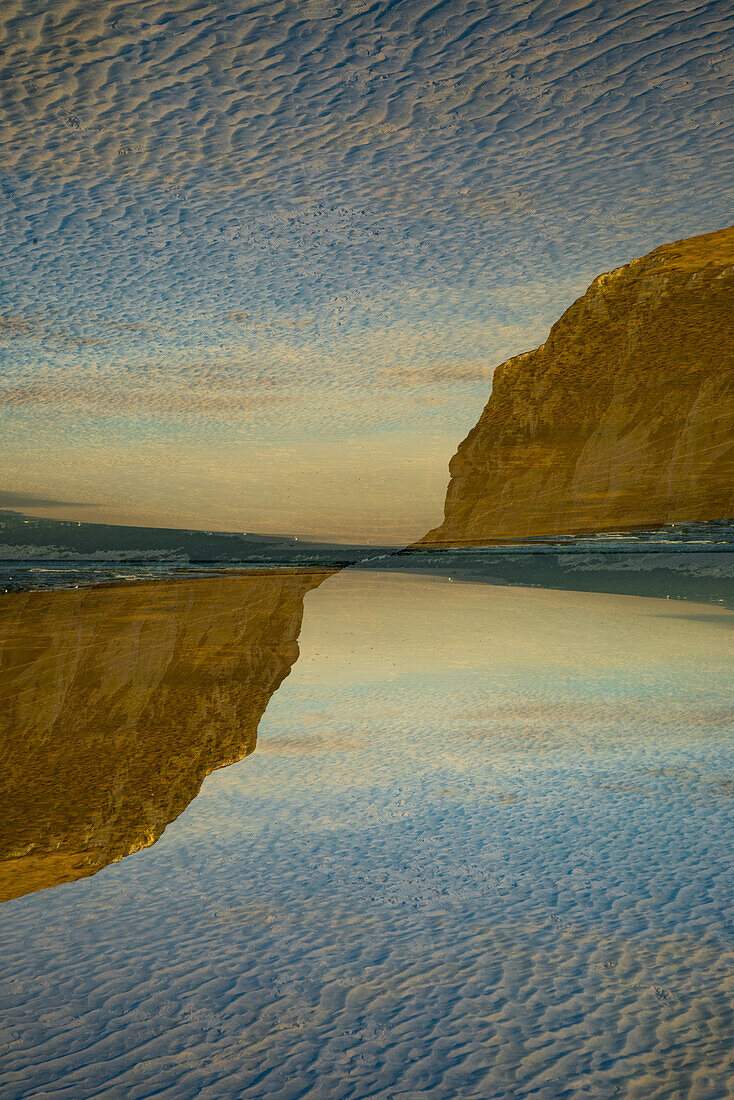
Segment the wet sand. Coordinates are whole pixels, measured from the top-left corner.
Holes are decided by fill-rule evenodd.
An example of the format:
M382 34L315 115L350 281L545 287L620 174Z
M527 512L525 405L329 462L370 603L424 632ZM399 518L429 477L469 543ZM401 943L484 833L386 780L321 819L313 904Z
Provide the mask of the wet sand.
M335 1097L573 1097L706 1098L732 1094L732 778L734 774L732 613L723 609L633 597L466 585L435 579L344 572L306 595L299 659L260 721L257 751L246 760L208 776L198 796L153 845L85 879L0 906L6 1047L0 1085L5 1096Z
M0 901L85 876L152 843L197 794L204 778L216 769L238 761L255 749L258 724L269 700L297 658L304 595L330 574L312 570L245 576L120 585L76 591L14 593L0 601Z

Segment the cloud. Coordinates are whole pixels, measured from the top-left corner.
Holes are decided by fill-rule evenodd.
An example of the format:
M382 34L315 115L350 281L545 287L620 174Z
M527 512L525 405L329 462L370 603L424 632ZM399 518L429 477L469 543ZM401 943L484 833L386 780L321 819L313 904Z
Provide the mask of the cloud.
M0 315L0 340L22 337L30 337L36 334L36 326L34 322L27 318L21 316L9 315Z
M447 386L458 384L490 383L494 373L495 367L482 363L457 363L443 365L420 367L406 366L398 368L389 372L389 377L394 381L412 386L416 385Z
M168 381L161 369L152 368L148 380L137 374L130 379L114 375L104 378L90 378L35 374L33 380L27 376L0 382L0 409L51 408L61 413L76 412L83 415L130 415L141 414L174 419L186 416L220 414L225 420L240 413L272 407L292 401L295 395L276 378L224 376L214 367L203 365L171 372Z
M726 111L734 62L734 10L730 0L556 1L499 2L324 0L184 3L63 0L48 18L48 0L6 0L0 7L0 79L8 101L0 119L1 344L0 417L7 480L20 485L33 455L34 485L57 484L37 472L57 468L74 448L66 496L93 496L97 490L72 479L114 434L117 457L176 437L205 461L212 442L248 437L262 444L328 433L338 464L359 431L385 440L407 423L424 449L439 431L447 441L443 471L393 504L404 520L442 506L446 463L488 397L494 364L543 342L550 326L597 275L663 243L727 224L733 196L734 114ZM125 491L130 507L148 515L161 504L148 483ZM368 452L353 509L382 475ZM184 511L188 489L178 469L166 490L172 506ZM281 505L286 528L301 496L300 489ZM210 493L201 493L201 523L207 527ZM253 460L252 478L269 475Z

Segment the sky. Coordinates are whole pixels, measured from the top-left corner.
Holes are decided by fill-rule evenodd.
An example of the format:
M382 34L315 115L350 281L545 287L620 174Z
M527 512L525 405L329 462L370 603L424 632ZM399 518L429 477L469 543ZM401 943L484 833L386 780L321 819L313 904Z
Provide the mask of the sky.
M0 491L34 514L90 521L277 533L339 541L407 543L441 520L449 458L483 410L496 364L543 341L551 324L595 277L663 243L731 224L734 189L734 8L729 0L446 0L139 0L3 0L0 13Z

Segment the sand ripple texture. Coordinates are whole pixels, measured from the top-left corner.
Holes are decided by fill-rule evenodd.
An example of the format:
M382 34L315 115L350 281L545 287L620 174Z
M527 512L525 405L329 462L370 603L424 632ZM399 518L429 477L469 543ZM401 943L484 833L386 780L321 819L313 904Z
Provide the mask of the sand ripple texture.
M421 420L458 435L483 405L492 364L542 341L552 320L600 272L681 235L719 228L730 220L733 136L734 12L728 0L569 0L528 2L315 0L160 2L6 0L0 13L2 119L0 130L3 301L0 328L15 365L0 390L0 404L30 417L41 434L49 407L66 405L102 435L94 416L138 415L138 435L161 415L189 416L188 437L204 436L211 419L255 418L364 428L400 423L403 400Z
M341 573L307 596L300 660L273 700L260 727L258 749L248 760L207 778L199 797L154 846L79 882L8 903L0 909L3 1051L0 1090L10 1100L28 1097L380 1098L386 1100L473 1098L721 1098L733 1095L732 777L734 773L731 612L694 604Z

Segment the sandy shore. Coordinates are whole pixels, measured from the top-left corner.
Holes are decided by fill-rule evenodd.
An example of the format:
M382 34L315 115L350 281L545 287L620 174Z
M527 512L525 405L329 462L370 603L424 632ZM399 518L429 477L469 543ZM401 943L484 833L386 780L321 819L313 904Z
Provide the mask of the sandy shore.
M447 580L341 573L306 596L300 659L265 711L253 756L206 779L199 796L153 846L80 881L0 906L7 1048L0 1082L5 1096L188 1096L437 1098L575 1097L706 1098L731 1094L732 851L732 614L722 609L621 596L456 584Z

